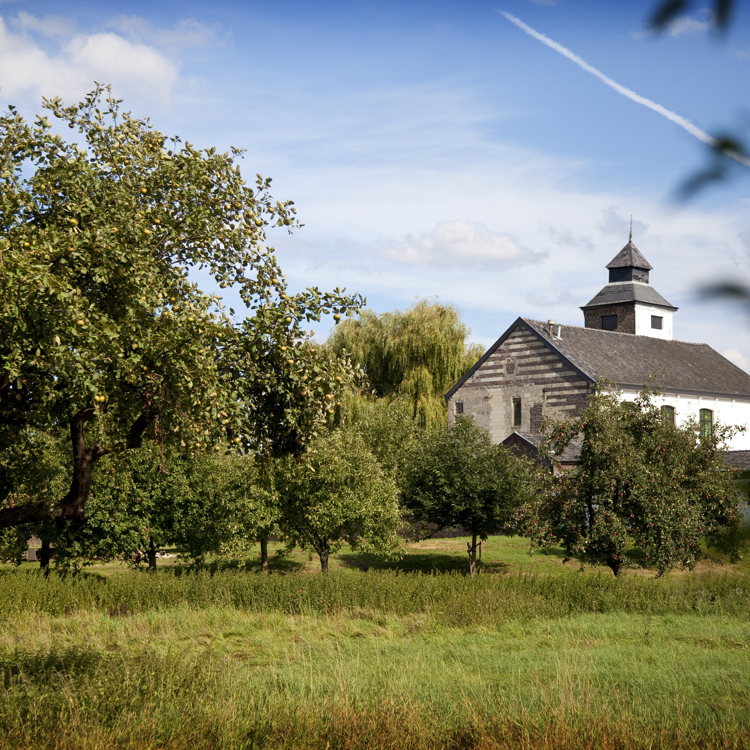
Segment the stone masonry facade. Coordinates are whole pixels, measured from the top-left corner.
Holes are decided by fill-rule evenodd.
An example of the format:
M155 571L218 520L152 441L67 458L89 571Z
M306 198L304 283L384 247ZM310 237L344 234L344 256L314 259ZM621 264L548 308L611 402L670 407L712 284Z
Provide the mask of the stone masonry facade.
M618 315L616 332L636 334L636 326L635 307L632 305L616 305L611 306L596 307L595 309L584 310L584 324L586 328L602 329L601 316Z
M515 430L524 433L538 433L545 416L561 416L579 413L585 408L590 384L526 328L518 325L505 340L452 396L448 404L449 421L453 421L459 412L473 417L478 424L489 432L494 442L501 442ZM514 424L514 403L519 400L521 405L521 425Z

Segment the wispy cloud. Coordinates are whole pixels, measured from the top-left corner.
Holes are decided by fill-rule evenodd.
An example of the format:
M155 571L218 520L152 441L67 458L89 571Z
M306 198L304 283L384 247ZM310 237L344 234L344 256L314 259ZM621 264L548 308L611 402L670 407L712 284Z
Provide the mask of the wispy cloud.
M391 260L405 264L431 268L456 267L479 269L507 269L537 262L547 256L546 252L535 252L519 244L509 234L493 231L480 222L443 221L438 224L432 230L417 237L409 236L398 242L384 242L381 249Z
M673 37L682 36L689 36L706 33L712 30L712 24L710 20L703 21L689 16L681 16L670 23L667 28L668 35Z
M602 220L598 223L597 227L602 233L624 239L629 234L630 228L630 220L613 206L610 206L602 210ZM642 222L634 218L632 225L633 233L636 238L642 237L648 233L648 224Z

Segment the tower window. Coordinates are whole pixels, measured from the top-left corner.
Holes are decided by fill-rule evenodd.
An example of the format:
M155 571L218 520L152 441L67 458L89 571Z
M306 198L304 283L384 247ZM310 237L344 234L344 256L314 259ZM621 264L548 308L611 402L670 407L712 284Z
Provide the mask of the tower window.
M522 406L520 398L513 398L513 427L520 427L522 419Z
M713 414L712 410L706 409L700 409L699 414L700 436L705 439L710 439L712 436L713 418Z
M651 328L653 329L662 330L663 326L663 317L651 315Z
M662 405L661 410L662 416L665 421L675 425L675 407L668 405Z
M618 323L618 315L605 315L601 317L601 328L604 330L616 330Z
M457 401L455 404L455 414L458 415L462 415L464 412L464 403L461 401Z

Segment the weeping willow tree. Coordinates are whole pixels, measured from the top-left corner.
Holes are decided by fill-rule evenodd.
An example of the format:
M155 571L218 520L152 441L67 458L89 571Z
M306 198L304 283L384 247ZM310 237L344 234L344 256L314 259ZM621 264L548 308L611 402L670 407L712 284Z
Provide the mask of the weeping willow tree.
M464 325L457 308L435 301L422 299L407 309L377 315L370 311L363 311L358 318L346 320L339 324L329 338L328 345L337 355L345 350L350 356L353 364L363 369L373 395L380 398L409 400L413 417L422 427L445 423L446 415L443 395L484 352L481 346L468 344L469 329Z

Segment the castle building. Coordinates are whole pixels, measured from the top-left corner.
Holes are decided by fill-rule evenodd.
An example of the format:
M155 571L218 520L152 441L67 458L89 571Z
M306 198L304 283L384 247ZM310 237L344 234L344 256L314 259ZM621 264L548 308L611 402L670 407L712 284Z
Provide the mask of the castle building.
M676 309L649 284L649 273L652 267L631 241L608 263L609 281L589 303L583 306L584 327L567 326L519 317L445 396L450 423L461 414L470 415L498 441L532 452L539 440L544 417L579 414L586 406L586 400L602 377L616 385L624 399L634 400L647 383L661 392L656 399L667 417L679 424L691 417L699 421L701 430L710 431L717 422L732 425L750 425L750 376L706 344L689 343L673 340L673 317ZM750 433L736 435L731 450L750 450Z

